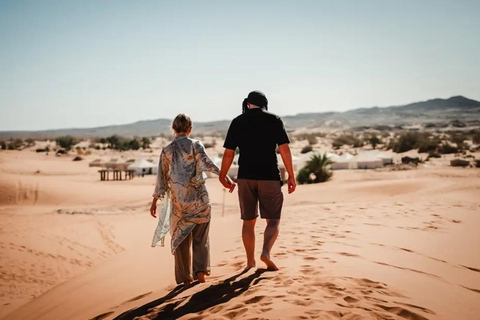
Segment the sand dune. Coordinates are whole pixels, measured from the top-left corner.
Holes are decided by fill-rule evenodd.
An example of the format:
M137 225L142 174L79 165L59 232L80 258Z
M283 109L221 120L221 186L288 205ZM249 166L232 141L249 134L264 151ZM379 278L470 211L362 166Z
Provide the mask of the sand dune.
M212 256L212 274L205 283L186 288L174 286L173 259L168 248L149 248L156 221L148 215L148 203L154 179L149 177L119 182L99 182L95 168L89 168L85 162L74 163L69 159L46 158L42 155L20 152L0 154L0 263L0 316L9 319L215 319L478 319L480 314L480 234L479 170L473 169L449 168L439 162L406 171L373 171L361 170L336 172L332 181L324 184L299 186L296 193L286 196L280 236L272 253L279 268L279 272L267 272L258 260L258 268L243 272L244 257L236 195L226 194L225 216L222 216L223 191L215 179L207 180L214 208L211 232ZM257 225L257 250L259 254L264 223L260 220Z

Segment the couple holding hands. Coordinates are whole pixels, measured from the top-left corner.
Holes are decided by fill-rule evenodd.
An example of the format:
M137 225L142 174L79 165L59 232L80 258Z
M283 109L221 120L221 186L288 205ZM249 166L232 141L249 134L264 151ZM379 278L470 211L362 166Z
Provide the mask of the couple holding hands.
M163 245L165 236L169 231L171 235L171 250L175 260L175 276L177 284L189 285L193 280L204 282L210 271L209 229L211 214L211 206L203 177L203 172L210 172L218 175L223 186L233 192L237 184L241 216L243 221L242 238L247 257L246 270L255 267L255 234L254 229L259 210L262 219L266 219L263 247L260 260L264 262L268 270L279 270L269 255L279 233L279 225L283 203L282 182L277 160L277 146L288 174L288 193L294 192L296 187L288 136L281 119L268 111L268 100L261 91L252 91L242 103L242 114L231 122L224 144L225 151L220 169L208 156L202 143L189 137L192 130L192 121L186 114L180 114L172 121L172 127L175 137L171 143L162 150L160 157L156 184L150 211L153 217L160 216L151 246ZM239 148L239 167L236 185L227 174L235 155L236 148ZM160 200L160 207L157 211L157 200Z

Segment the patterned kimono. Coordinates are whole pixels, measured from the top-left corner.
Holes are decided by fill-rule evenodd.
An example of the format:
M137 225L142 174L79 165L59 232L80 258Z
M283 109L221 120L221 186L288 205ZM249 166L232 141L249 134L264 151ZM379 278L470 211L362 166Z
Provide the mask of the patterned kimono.
M210 172L218 175L220 170L207 155L203 144L199 141L191 139L184 135L179 135L167 146L162 151L160 157L156 184L153 196L161 199L159 214L159 221L153 238L152 247L159 244L163 246L166 233L170 230L171 238L171 250L172 254L193 229L196 224L206 223L210 221L211 211L211 206L203 177L203 172Z

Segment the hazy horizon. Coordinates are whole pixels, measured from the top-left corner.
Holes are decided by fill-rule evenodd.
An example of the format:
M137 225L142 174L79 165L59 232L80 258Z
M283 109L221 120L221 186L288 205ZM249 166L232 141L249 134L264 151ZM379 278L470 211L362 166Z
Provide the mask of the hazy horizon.
M335 1L243 1L239 3L184 1L168 3L156 1L129 2L125 1L0 1L0 72L0 131L32 131L71 128L89 128L125 124L154 119L171 119L179 112L190 114L195 122L230 120L240 113L242 101L251 90L263 90L269 100L269 110L282 116L314 112L341 112L357 108L397 106L437 98L445 99L460 95L480 101L480 64L478 60L480 53L480 1Z
M88 127L64 127L50 128L35 130L0 130L0 132L5 131L9 132L24 131L51 131L67 129L67 130L88 129L103 127L120 126L137 123L139 122L150 121L166 120L170 121L175 117L168 118L158 117L160 118L140 119L125 123L117 123L105 124L96 126ZM403 105L375 106L369 106L354 108L346 110L340 111L335 111L331 110L321 111L304 112L288 114L277 114L282 117L295 116L300 114L311 113L319 113L340 112L338 113L346 112L362 108L371 108L375 107L384 108L400 106L404 106ZM213 120L197 121L194 119L192 119L194 123L206 123L218 121L230 121L234 118L230 118L228 119L217 119ZM405 105L412 103L425 102L423 101L414 101L404 104ZM438 98L446 100L453 97ZM425 100L426 101L431 100L436 98ZM455 96L461 96L460 94ZM472 99L468 97L464 98Z

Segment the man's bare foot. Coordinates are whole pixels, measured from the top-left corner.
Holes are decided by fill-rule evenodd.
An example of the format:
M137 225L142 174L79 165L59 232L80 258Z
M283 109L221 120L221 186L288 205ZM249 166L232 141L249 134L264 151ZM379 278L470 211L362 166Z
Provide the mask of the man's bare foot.
M261 255L260 259L266 264L267 268L267 270L271 271L275 271L279 270L277 266L274 263L269 257L265 255Z
M197 278L200 283L205 283L205 274L202 272L200 272L197 274Z
M250 270L251 269L256 267L256 261L254 260L252 261L247 261L247 266L243 269L246 271Z

